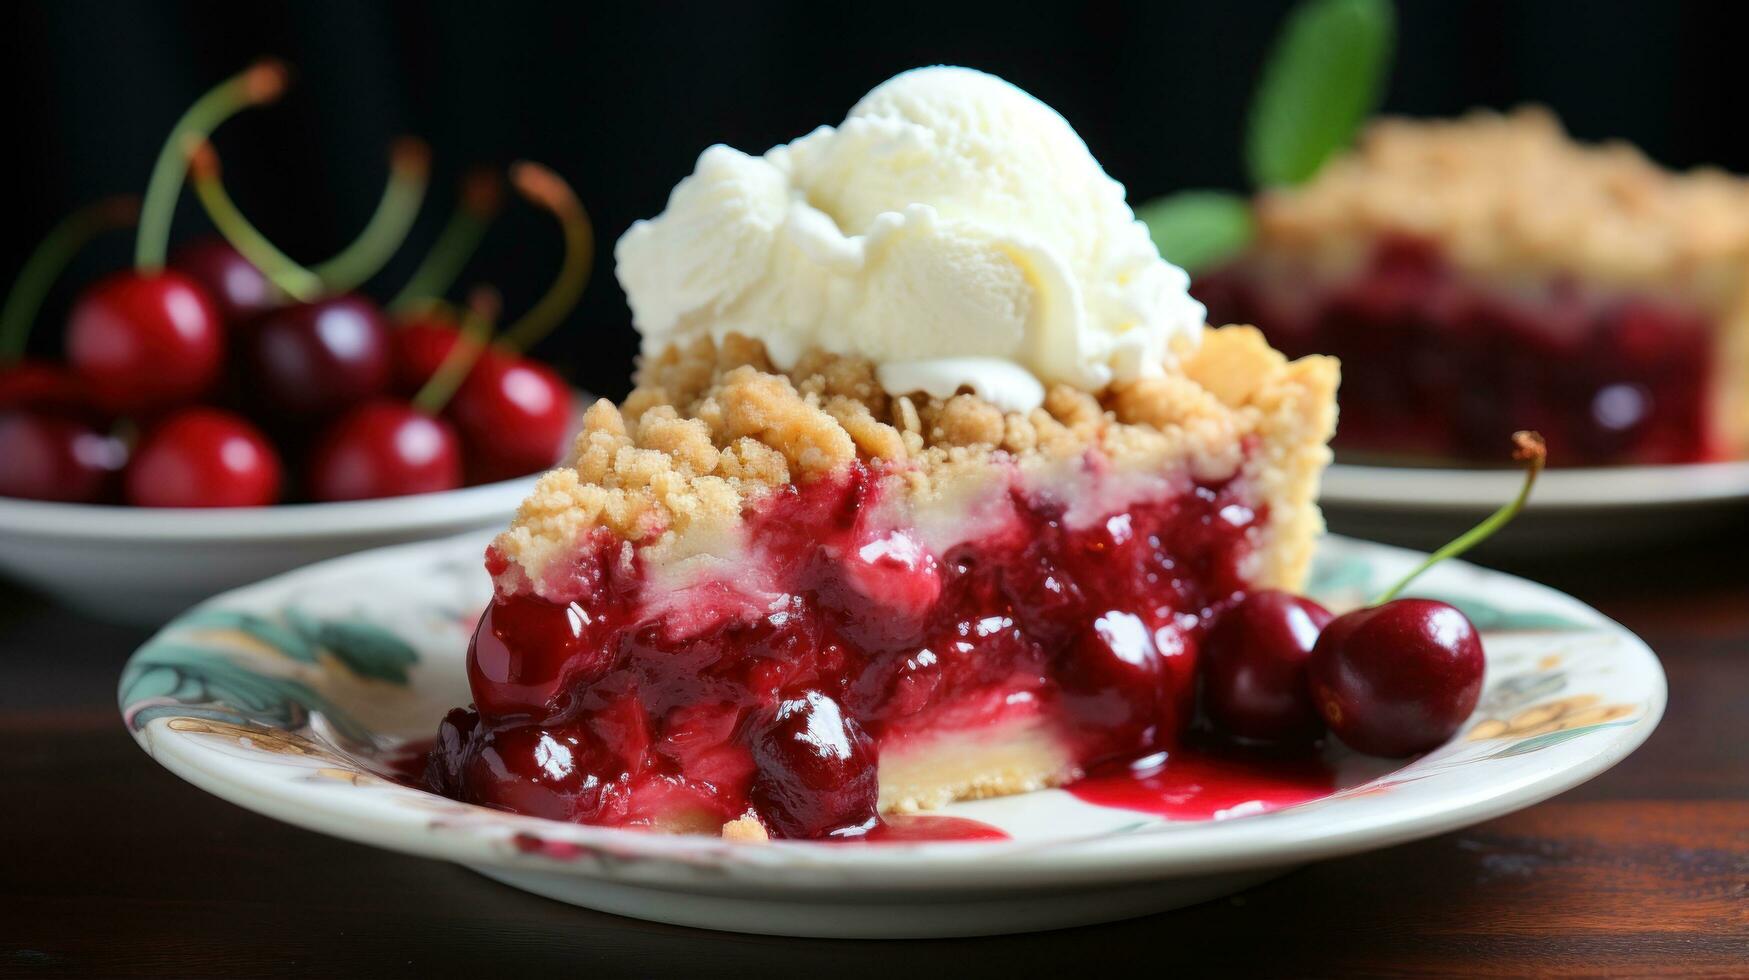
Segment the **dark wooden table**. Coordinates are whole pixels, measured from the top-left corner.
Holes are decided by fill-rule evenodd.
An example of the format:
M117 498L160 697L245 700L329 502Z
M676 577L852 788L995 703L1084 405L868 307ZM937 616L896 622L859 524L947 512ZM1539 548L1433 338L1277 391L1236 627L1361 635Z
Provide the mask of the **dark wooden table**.
M474 975L478 976L853 975L1061 974L1107 966L1132 966L1118 975L1168 976L1194 966L1243 975L1749 975L1749 533L1748 529L1686 546L1625 557L1552 562L1515 569L1575 593L1641 634L1662 656L1671 688L1669 711L1648 744L1613 771L1553 801L1458 833L1307 868L1239 896L1160 916L1111 925L999 939L884 943L789 940L690 931L569 908L499 886L458 867L363 847L286 826L209 797L156 766L126 736L114 706L115 675L145 632L88 622L13 590L0 596L0 974L30 976Z

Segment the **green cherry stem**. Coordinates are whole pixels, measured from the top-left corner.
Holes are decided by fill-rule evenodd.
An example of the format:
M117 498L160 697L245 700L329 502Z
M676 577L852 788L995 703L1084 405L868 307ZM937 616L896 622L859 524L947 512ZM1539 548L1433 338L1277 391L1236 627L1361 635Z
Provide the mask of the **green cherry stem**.
M139 199L131 194L103 199L76 210L54 226L27 259L21 268L0 310L0 364L22 358L30 331L53 284L76 253L101 232L133 226L139 216Z
M155 161L142 206L135 250L135 268L142 272L155 272L164 266L176 203L188 167L188 148L192 142L205 140L223 121L245 108L274 101L285 89L288 77L286 67L276 59L262 59L209 91L193 104L176 123Z
M437 301L450 289L460 272L475 252L489 225L502 207L502 181L496 172L482 168L469 174L463 181L458 206L432 247L408 281L387 306L391 312L404 314Z
M424 142L412 137L401 137L391 149L389 177L376 209L359 236L340 252L310 269L332 293L344 293L357 287L381 270L405 240L418 214L428 186L430 169L430 151Z
M459 325L459 336L430 378L410 401L414 408L427 415L436 416L454 395L488 345L494 321L497 317L501 304L497 290L482 285L473 290Z
M1547 460L1546 444L1539 433L1520 430L1514 434L1514 459L1526 465L1525 480L1516 498L1496 511L1474 527L1431 554L1405 577L1375 599L1370 605L1376 606L1393 600L1421 574L1441 561L1461 555L1490 537L1512 520L1524 509L1535 483Z
M565 251L561 268L548 290L534 306L506 329L499 343L500 348L515 352L524 351L551 332L577 304L588 281L594 256L592 227L586 211L570 187L556 173L541 165L524 161L514 164L510 172L511 184L530 202L551 212L558 220L564 235Z
M242 256L259 270L281 292L299 302L311 302L324 294L324 282L313 273L285 255L251 224L236 206L223 186L219 158L210 143L200 139L189 148L189 170L196 195L216 229Z

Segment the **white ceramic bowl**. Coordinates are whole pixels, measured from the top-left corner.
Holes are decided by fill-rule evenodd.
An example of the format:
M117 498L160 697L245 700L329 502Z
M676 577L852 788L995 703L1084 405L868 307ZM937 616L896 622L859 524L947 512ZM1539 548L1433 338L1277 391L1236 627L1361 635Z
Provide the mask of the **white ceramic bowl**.
M0 574L46 593L67 605L106 620L156 626L202 598L297 567L350 552L504 525L537 479L530 477L444 492L354 502L223 509L157 509L53 503L0 498Z

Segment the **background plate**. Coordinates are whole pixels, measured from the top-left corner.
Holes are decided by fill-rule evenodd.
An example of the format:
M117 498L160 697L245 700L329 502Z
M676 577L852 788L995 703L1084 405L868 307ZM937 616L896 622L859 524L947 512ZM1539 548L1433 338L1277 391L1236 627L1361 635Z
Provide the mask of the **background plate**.
M1749 518L1749 461L1671 466L1547 470L1538 481L1526 518L1513 523L1483 546L1482 554L1536 554L1552 550L1581 551L1658 542ZM1319 500L1332 531L1429 550L1451 539L1514 496L1523 480L1520 471L1339 464L1327 468Z

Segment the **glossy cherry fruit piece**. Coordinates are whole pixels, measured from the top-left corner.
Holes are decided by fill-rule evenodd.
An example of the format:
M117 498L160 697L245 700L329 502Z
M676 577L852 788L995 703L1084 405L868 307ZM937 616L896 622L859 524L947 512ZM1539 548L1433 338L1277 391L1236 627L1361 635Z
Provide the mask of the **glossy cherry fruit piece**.
M279 501L283 472L277 453L262 433L242 417L219 409L197 407L171 415L152 428L140 444L125 474L125 499L132 505L146 507L195 508L268 506Z
M601 822L606 810L625 807L625 772L583 731L566 725L552 728L522 726L489 730L462 765L459 777L463 799L518 813L561 820Z
M284 297L259 270L224 239L216 236L205 236L181 247L173 253L169 265L197 282L204 288L225 321L230 324L240 324L253 319L283 304Z
M1372 755L1399 757L1428 751L1447 741L1471 714L1480 696L1485 668L1483 647L1473 624L1455 607L1432 599L1398 599L1335 617L1324 629L1307 664L1312 698L1329 729L1350 748Z
M405 403L384 399L365 403L341 416L324 433L311 453L308 476L310 497L321 502L380 498L455 489L461 485L462 474L459 444L451 427L444 421L427 416Z
M276 309L264 315L243 333L244 363L254 391L268 413L283 418L329 417L386 391L392 371L390 340L383 316L374 303L357 295L344 295Z
M548 469L561 458L573 429L571 389L548 367L530 359L487 350L463 383L445 412L453 419L467 449L470 482L480 483L507 479Z
M128 455L121 442L100 432L82 420L40 411L0 411L0 496L73 503L95 503L107 501L115 491L116 477Z
M497 597L484 611L468 649L467 672L475 703L482 712L494 718L523 715L540 718L552 713L568 672L572 684L592 679L607 669L609 654L601 645L589 613L576 603L557 604L527 594Z
M752 799L762 815L787 838L817 838L839 831L868 828L877 820L878 785L874 744L853 719L844 714L838 703L820 692L809 690L779 703L752 735L750 745L757 768L751 788Z
M224 332L219 310L197 281L171 269L152 273L124 272L111 275L88 289L76 303L70 315L67 338L68 361L100 405L121 414L138 414L168 408L197 398L209 390L220 374L224 352Z
M1275 742L1312 741L1325 728L1311 697L1307 679L1307 661L1323 628L1332 620L1332 614L1317 602L1277 590L1253 592L1219 617L1202 648L1202 706L1210 721L1223 733L1245 739Z

